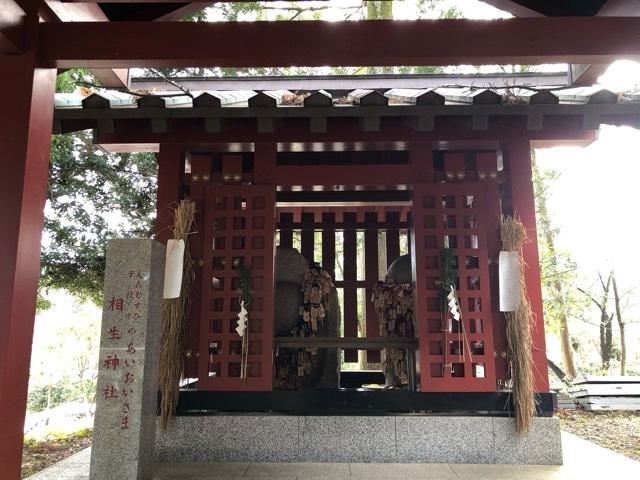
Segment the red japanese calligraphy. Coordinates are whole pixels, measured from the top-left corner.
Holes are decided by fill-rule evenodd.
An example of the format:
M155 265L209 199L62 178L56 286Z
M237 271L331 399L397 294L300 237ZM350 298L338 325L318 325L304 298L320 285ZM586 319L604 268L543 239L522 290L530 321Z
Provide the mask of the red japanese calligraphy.
M118 392L115 387L116 386L110 385L106 385L104 389L103 390L103 394L105 399L112 399L119 398Z
M112 326L108 331L108 339L111 340L117 340L121 339L121 335L120 332L116 326Z
M122 311L124 306L124 301L122 298L118 298L112 297L112 298L109 302L109 309L113 311L115 310Z
M103 367L107 369L111 369L116 370L120 364L120 360L115 353L112 357L112 355L107 356L107 357L103 362Z

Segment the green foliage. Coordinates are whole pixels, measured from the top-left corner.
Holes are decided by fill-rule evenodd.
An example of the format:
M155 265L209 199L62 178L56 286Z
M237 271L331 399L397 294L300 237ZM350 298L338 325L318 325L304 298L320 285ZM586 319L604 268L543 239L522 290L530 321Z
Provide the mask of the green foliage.
M70 382L67 378L55 384L42 386L37 388L33 388L29 391L27 404L29 412L39 412L47 410L69 402L81 401L84 399L80 394L83 389L78 387L77 382ZM95 393L95 381L93 387Z
M325 19L327 10L339 10L345 20L356 18L367 20L393 20L393 1L383 0L364 0L359 4L355 2L346 2L342 5L328 3L324 5L315 5L308 2L280 2L276 5L263 2L224 2L218 3L184 19L186 21L206 21L219 20L229 22L247 20L261 21L265 20L288 21L319 20ZM315 67L241 68L180 68L150 69L144 71L144 76L189 77L222 76L273 76L296 75L314 75L327 72ZM360 74L424 74L441 73L444 68L432 66L361 67L331 67L331 74L353 75ZM418 18L429 18L452 19L463 17L461 11L442 0L412 0L416 7Z
M536 211L542 287L543 291L543 303L546 329L559 335L560 319L564 317L568 319L581 317L586 306L583 296L577 291L578 271L577 264L573 261L569 252L557 248L555 242L558 232L558 228L554 226L547 207L550 186L559 176L558 172L550 170L540 171L534 163L533 173L536 201Z
M41 289L58 288L67 290L82 299L100 303L104 271L105 251L107 240L118 237L147 237L151 236L155 210L155 193L157 166L153 153L109 155L93 145L90 132L80 132L72 134L54 136L52 140L42 257Z
M86 69L70 69L58 74L56 80L56 92L66 93L70 93L75 91L78 85L86 84L91 85L97 85L98 83L94 76Z

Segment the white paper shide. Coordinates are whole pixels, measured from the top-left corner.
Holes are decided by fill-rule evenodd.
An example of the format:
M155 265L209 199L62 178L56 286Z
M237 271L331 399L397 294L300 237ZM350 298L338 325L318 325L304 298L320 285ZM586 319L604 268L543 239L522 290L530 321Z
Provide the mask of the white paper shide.
M501 251L499 255L499 299L501 312L513 312L517 310L520 305L521 274L520 273L520 257L519 252L511 251Z
M242 299L241 304L241 309L239 313L238 312L238 317L236 331L240 337L244 337L244 334L247 326L248 318L248 312L245 307L245 303Z
M183 266L185 245L184 240L178 240L170 239L167 243L164 283L163 298L168 299L178 298L180 296L183 272Z

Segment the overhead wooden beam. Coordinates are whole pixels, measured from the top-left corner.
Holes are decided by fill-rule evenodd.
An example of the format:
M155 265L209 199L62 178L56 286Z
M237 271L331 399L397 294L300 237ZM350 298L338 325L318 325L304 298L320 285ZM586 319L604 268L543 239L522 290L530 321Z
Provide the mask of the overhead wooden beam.
M64 2L59 0L45 0L46 4L61 22L107 22L109 21L103 11L97 3ZM91 69L91 72L101 85L108 88L121 88L128 86L128 76L129 72L127 68L121 68L115 69L108 68L104 69Z
M604 74L609 66L606 62L599 64L594 64L586 65L582 64L574 65L570 65L570 71L571 83L577 85L592 85L597 83L599 77ZM597 15L610 17L621 16L627 17L640 16L640 3L636 0L609 0L600 10Z
M573 18L520 18L487 21L463 20L373 21L351 22L195 22L136 22L41 24L39 37L41 65L62 68L80 67L95 68L216 66L225 67L333 66L359 65L364 66L486 64L597 63L611 62L620 58L640 59L640 19L615 17Z
M148 4L168 4L185 3L178 0L110 0L106 1L102 0L65 0L67 1L77 3L108 3L121 4L125 3ZM189 0L189 3L209 4L220 3L240 3L245 0ZM298 0L303 2L318 1L329 1L327 0ZM273 2L280 1L282 0L260 0L263 2Z
M24 23L26 19L26 12L13 0L0 0L0 54L16 54L21 53L24 49Z
M599 16L640 16L640 3L636 0L608 0L606 4L602 7L598 13Z
M572 64L569 66L570 72L570 83L577 85L592 85L596 83L601 75L605 73L609 65L608 63L601 63L597 64ZM640 2L636 0L608 0L597 13L598 16L618 16L623 17L640 16ZM517 17L539 17L544 15L541 12L524 6L520 2L513 0L484 0L484 2L502 10L506 11Z
M541 17L545 15L531 8L522 5L516 1L512 0L483 0L483 2L501 10L509 13L517 17Z

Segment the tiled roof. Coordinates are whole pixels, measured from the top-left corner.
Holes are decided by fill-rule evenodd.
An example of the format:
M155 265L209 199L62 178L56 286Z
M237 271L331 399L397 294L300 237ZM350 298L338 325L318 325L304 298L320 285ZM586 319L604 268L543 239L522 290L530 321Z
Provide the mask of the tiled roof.
M267 91L239 90L228 91L214 90L188 92L168 91L122 93L118 91L103 90L88 94L55 94L55 132L67 131L62 124L68 120L98 120L98 129L112 120L127 119L151 119L153 133L167 132L167 120L204 118L207 131L220 131L222 120L232 118L257 118L259 132L273 132L273 118L311 118L310 129L314 132L325 132L327 119L338 117L364 117L363 128L368 131L375 131L380 128L380 117L398 117L418 119L411 124L419 131L433 131L435 117L459 116L472 117L472 130L487 130L491 117L510 116L525 116L528 130L539 130L543 128L545 118L564 115L581 116L583 129L596 130L605 116L640 116L640 92L617 94L597 86L573 88L526 88L522 87L502 88L449 87L417 89L397 88L385 90L356 89L347 93L321 90L307 91L271 90Z
M619 96L608 90L594 86L564 89L486 88L465 87L461 88L391 89L381 92L374 90L357 89L344 96L334 97L329 92L322 90L311 92L294 92L286 90L266 91L241 90L227 91L214 90L192 92L188 95L175 90L162 92L132 94L109 90L98 91L87 96L80 93L67 93L55 94L55 109L72 108L147 108L238 107L253 108L257 107L340 106L452 105L542 104L612 104L630 102L640 102L640 92Z

